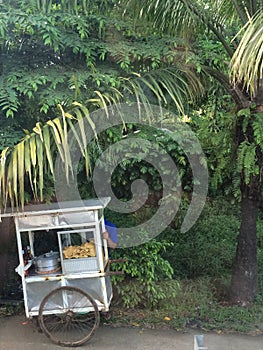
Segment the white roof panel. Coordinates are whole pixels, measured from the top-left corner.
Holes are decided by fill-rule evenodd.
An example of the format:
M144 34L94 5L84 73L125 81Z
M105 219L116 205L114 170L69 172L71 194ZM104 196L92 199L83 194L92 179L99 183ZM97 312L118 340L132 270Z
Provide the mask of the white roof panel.
M38 215L45 215L51 213L56 213L77 212L95 210L101 209L105 208L110 201L110 197L104 197L99 199L98 198L83 200L75 201L57 202L46 204L40 204L26 205L23 210L20 208L13 208L15 209L8 208L4 213L0 214L1 217L17 217L27 215L25 216Z

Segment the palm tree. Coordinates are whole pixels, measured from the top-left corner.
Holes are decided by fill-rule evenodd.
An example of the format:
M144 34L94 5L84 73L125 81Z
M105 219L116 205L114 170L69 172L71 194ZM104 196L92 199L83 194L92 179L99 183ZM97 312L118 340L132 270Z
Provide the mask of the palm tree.
M263 69L263 33L262 18L263 4L261 0L244 1L234 0L218 0L214 1L190 0L147 0L142 3L135 0L130 0L127 8L135 8L137 13L149 21L154 28L163 32L187 37L194 42L194 38L205 32L213 36L224 48L226 65L224 69L214 65L202 66L202 71L208 74L221 84L231 96L236 106L236 112L237 120L235 130L234 144L237 151L236 158L240 172L241 208L241 223L235 260L234 261L230 293L232 301L246 303L255 297L257 290L257 253L256 226L258 207L262 189L262 179L261 175L263 168L263 140L259 131L260 125L262 125L263 95L262 73ZM246 160L251 159L250 166ZM232 71L229 69L232 64Z

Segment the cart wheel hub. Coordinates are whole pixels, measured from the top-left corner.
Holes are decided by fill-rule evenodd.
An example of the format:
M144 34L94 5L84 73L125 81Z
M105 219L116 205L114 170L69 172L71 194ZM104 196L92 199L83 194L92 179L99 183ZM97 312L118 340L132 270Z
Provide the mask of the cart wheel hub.
M74 312L70 310L67 312L67 313L65 318L66 322L70 322L72 319L74 315Z

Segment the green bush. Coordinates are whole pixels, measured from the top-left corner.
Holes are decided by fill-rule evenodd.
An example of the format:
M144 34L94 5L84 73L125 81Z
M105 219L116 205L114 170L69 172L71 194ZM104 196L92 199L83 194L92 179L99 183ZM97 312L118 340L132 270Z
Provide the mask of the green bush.
M164 239L173 243L172 247L168 248L164 256L170 263L174 270L174 275L176 278L180 277L195 278L201 276L218 276L230 272L232 266L232 262L235 254L237 238L240 225L237 208L231 209L228 204L220 201L220 203L214 204L207 204L201 216L195 225L187 233L181 233L179 229L168 228L160 235L160 239Z
M166 241L158 241L153 239L139 246L123 249L116 249L112 254L112 258L126 258L125 263L118 263L113 266L113 269L124 271L124 275L118 276L113 276L112 281L114 286L120 303L129 308L140 307L152 308L158 304L158 302L166 297L166 289L161 282L167 280L172 279L173 274L173 270L169 262L160 254L173 244Z
M173 279L194 279L202 277L227 278L231 275L232 263L235 254L240 222L239 205L234 206L222 199L212 201L208 201L201 216L192 229L185 233L180 233L180 219L177 218L177 228L169 227L156 238L141 246L127 249L117 249L113 256L120 257L127 256L127 263L115 267L119 269L123 269L125 273L125 278L114 280L116 291L120 302L127 307L160 305L161 301L166 299L168 294L174 295L174 288L167 289L167 280ZM258 247L259 292L256 301L263 301L263 221L260 216L257 225ZM138 222L138 216L114 214L109 212L108 217L119 226L134 227ZM222 299L227 300L227 287L221 290Z

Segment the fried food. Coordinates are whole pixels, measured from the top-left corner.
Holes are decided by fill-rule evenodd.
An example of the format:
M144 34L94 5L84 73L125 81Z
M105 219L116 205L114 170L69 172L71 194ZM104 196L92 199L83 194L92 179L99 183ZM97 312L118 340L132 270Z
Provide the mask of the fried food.
M63 251L63 255L65 259L81 258L90 257L95 257L96 255L96 251L94 242L86 242L79 246L69 246L64 248Z

